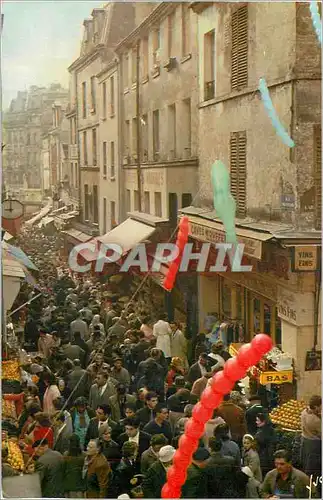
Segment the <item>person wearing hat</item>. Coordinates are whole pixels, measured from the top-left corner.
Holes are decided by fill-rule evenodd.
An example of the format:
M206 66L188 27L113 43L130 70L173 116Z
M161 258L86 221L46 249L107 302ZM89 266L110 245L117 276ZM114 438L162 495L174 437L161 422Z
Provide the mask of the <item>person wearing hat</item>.
M116 356L113 361L113 367L111 371L111 377L112 377L117 380L120 384L122 384L127 387L129 387L131 382L130 375L127 369L125 369L122 365L122 358L117 356Z
M206 477L204 470L206 465L206 462L210 456L209 451L205 448L198 448L193 455L192 462L187 471L187 477L185 482L182 488L182 498L207 498L208 496Z
M42 439L34 442L32 446L34 450L36 457L38 457L35 467L35 471L39 473L41 485L42 498L65 498L64 489L64 460L62 455L58 452L50 449L47 439Z
M188 381L193 385L195 381L199 379L205 375L210 371L209 368L209 361L207 353L206 354L205 352L200 354L197 362L191 366L189 371L188 374Z
M131 404L135 405L136 401L136 397L127 393L127 387L120 383L117 387L117 394L110 397L110 402L112 419L116 422L120 422L120 420L126 417L125 411L127 404Z
M158 459L148 470L142 484L142 488L144 493L144 498L153 498L160 499L162 489L167 480L167 473L168 469L172 466L174 456L176 451L174 447L169 445L166 445L161 448L158 455Z

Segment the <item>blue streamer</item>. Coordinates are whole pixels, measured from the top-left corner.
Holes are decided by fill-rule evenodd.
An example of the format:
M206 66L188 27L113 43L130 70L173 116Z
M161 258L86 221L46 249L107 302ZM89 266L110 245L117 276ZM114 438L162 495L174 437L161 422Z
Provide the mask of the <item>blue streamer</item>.
M271 100L265 79L261 78L259 81L259 86L258 88L260 92L265 108L274 128L275 128L276 132L282 140L284 144L291 148L295 146L294 141L290 137L281 123L279 119L273 106L272 100Z
M226 235L226 243L237 243L237 240L235 226L236 203L230 192L230 179L228 170L221 161L217 160L211 167L211 173L213 189L213 194L214 206L217 215L221 220L225 229Z
M322 23L319 12L317 3L319 2L315 1L310 1L310 11L312 19L312 23L318 39L320 44L322 45Z

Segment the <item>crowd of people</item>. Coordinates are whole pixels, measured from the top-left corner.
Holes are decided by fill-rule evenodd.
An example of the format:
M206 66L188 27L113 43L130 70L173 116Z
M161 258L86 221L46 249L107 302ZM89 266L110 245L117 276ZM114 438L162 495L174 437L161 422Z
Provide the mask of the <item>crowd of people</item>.
M124 302L116 284L107 278L72 275L67 266L62 264L54 238L41 236L34 230L21 240L21 245L41 271L38 281L45 293L32 301L37 293L27 285L19 300L32 300L24 310L24 334L26 354L22 363L22 383L24 394L24 408L17 421L2 420L2 425L11 437L15 437L23 453L27 471L39 471L43 498L159 498L186 423L213 374L221 370L230 356L221 339L209 345L205 336L200 335L192 355L188 355L185 325L169 322L163 311L154 310L136 300ZM320 484L315 488L311 479L321 477L321 396L313 396L302 416L302 437L289 448L280 446L277 432L258 394L244 396L238 384L223 401L205 427L205 432L193 457L182 492L182 498L306 498L320 494ZM15 472L8 463L3 448L2 463L2 477L14 476Z

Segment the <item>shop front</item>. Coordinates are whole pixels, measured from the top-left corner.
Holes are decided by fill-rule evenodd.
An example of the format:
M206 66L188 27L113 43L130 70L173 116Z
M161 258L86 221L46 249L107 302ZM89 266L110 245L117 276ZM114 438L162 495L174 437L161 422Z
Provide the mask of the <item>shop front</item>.
M198 294L199 328L200 332L208 330L217 322L221 327L221 337L226 344L248 342L258 333L265 333L271 336L274 345L280 347L283 352L291 354L294 365L293 384L289 384L291 393L297 391L297 397L308 399L315 391L319 393L321 384L320 358L321 340L319 333L321 324L320 309L320 299L318 281L320 264L319 257L318 235L297 241L294 235L288 234L283 239L282 232L278 238L273 224L269 231L254 230L236 227L238 243L244 243L245 262L252 266L252 271L243 273L232 272L229 266L227 271L222 273L206 272L198 274ZM188 208L186 214L190 218L190 241L216 243L225 241L225 233L222 224L207 214L191 215Z

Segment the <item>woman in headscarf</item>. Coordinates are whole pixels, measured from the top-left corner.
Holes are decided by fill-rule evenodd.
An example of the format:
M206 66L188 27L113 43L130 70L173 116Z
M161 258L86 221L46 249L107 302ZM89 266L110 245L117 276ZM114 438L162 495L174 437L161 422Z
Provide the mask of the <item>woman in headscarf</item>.
M100 316L99 314L96 314L94 315L89 327L90 334L93 334L95 325L96 326L99 326L101 335L104 336L105 336L105 331L103 323L101 323Z

